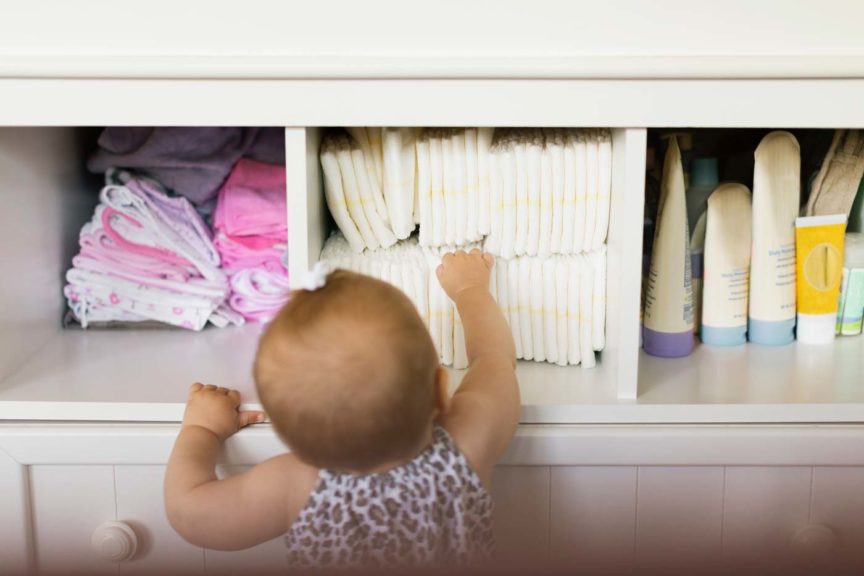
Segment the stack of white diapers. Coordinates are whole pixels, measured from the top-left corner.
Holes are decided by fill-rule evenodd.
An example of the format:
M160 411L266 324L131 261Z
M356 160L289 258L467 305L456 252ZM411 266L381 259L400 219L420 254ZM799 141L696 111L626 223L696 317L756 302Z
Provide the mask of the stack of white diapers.
M441 288L434 272L444 252L479 247L498 256L490 288L510 324L519 358L565 365L595 366L595 353L605 346L606 239L611 196L612 146L610 130L602 129L382 128L348 128L346 133L329 134L320 146L326 202L341 233L331 236L321 254L332 266L363 273L395 284L411 298L428 327L443 364L461 368L468 366L462 326L457 310Z
M551 254L572 254L596 250L604 245L608 229L611 192L612 154L611 132L604 129L572 130L532 130L520 129L502 131L497 134L488 160L492 177L490 233L485 242L486 251L507 258L524 255L545 257Z
M326 203L338 227L342 231L354 252L392 246L399 240L408 238L415 228L415 128L349 128L350 135L329 136L322 144L320 158L324 175Z
M545 258L533 257L498 258L490 280L490 290L510 325L519 359L591 367L595 365L595 351L601 351L605 344L605 306L606 250L602 248L589 254L558 255ZM439 284L435 271L443 254L454 249L450 247L434 248L419 246L416 238L411 238L390 248L354 253L344 236L335 233L325 244L321 257L334 267L358 272L389 282L402 290L412 301L428 327L443 364L460 369L468 365L462 324L458 312ZM478 245L461 247L470 250Z

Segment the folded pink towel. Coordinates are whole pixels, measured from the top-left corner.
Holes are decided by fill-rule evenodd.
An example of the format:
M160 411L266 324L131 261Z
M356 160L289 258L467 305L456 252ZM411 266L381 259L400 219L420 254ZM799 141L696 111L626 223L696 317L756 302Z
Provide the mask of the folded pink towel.
M243 236L262 236L286 243L287 217L286 176L284 167L243 159L238 162L219 192L217 207L214 216L214 227L230 237Z
M229 306L248 320L265 322L271 320L287 300L289 292L287 271L281 262L287 247L287 216L286 177L284 167L265 164L249 160L241 160L234 168L219 193L214 219L215 234L214 245L219 253L222 267L230 276L231 295L228 300Z
M214 244L220 255L223 270L229 273L245 268L262 267L273 271L282 270L282 258L286 250L286 243L275 242L270 238L259 236L238 236L234 237L228 236L221 232L217 232Z
M279 311L288 299L290 288L289 288L287 271L283 268L279 271L272 271L261 268L250 268L238 272L230 276L230 283L232 291L228 301L230 307L249 321L269 322Z

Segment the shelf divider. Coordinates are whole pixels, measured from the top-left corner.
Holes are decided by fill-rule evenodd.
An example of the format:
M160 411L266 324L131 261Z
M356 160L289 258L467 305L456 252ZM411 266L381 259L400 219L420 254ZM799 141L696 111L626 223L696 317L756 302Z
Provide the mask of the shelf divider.
M613 166L609 232L607 242L607 286L606 295L607 317L607 347L603 354L603 362L607 370L614 370L618 399L635 399L638 394L638 364L640 341L640 323L639 319L642 275L642 238L645 196L645 176L647 141L647 130L643 128L612 129L613 147Z

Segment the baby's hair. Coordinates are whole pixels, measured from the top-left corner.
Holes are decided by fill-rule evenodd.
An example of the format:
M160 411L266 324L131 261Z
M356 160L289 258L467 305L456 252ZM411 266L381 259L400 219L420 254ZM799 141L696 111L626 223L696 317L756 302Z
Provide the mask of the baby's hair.
M409 456L425 442L435 411L435 383L438 358L426 328L410 300L395 287L373 278L342 270L329 274L324 286L314 291L297 290L267 329L260 341L254 367L254 375L260 399L276 430L298 457L315 467L353 471L362 471Z

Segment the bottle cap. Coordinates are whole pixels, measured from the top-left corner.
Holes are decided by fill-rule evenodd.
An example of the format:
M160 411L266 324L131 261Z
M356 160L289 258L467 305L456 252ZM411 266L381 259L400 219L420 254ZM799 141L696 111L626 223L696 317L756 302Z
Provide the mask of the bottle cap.
M718 183L718 161L716 157L706 157L704 158L693 158L691 165L691 185L702 187L715 187Z

